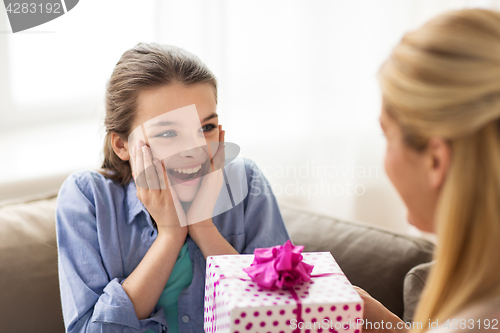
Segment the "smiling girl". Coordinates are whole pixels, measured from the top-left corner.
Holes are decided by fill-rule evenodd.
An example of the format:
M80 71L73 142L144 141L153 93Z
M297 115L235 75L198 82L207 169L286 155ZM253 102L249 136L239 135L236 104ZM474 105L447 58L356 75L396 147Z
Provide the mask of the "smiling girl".
M115 68L107 86L105 127L107 131L104 148L104 160L100 172L88 170L74 173L64 183L59 193L56 216L60 288L65 326L68 332L203 332L205 264L207 256L225 254L252 253L255 248L275 246L289 239L274 196L270 193L267 182L254 164L246 159L239 163L235 161L224 167L224 132L218 122L217 108L217 83L213 74L198 58L183 50L175 47L141 43L124 53ZM253 188L247 196L242 190L231 191L233 206L224 208L220 195L228 188L221 179L231 173L231 184L240 184L234 188Z

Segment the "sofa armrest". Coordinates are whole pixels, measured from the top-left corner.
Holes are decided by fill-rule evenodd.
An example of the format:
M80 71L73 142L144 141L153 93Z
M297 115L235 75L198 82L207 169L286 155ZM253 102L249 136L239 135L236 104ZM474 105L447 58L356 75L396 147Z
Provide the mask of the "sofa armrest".
M406 275L404 281L404 303L405 307L403 319L405 322L409 322L413 321L414 316L415 312L417 306L422 292L425 286L430 270L435 262L433 260L432 262L424 263L416 266L409 271Z
M10 204L0 203L0 285L2 289L0 300L0 326L2 332L46 332L55 333L64 331L57 272L57 248L55 230L55 215L56 199L55 194L47 194L46 198L39 197L31 197L24 202Z

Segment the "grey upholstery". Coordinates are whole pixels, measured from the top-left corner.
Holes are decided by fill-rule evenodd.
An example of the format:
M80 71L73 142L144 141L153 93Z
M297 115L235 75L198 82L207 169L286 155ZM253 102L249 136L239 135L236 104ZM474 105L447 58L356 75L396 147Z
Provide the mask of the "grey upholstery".
M425 240L399 234L363 223L342 221L337 219L316 214L289 206L281 205L281 211L294 244L299 245L305 245L305 251L330 251L352 284L360 287L382 303L392 312L403 319L404 310L403 285L406 274L415 266L432 260L433 244ZM408 285L407 296L411 294L411 286ZM417 300L422 288L418 288L416 296Z
M404 299L405 309L403 319L406 322L412 321L415 313L416 307L420 298L420 295L425 285L430 270L434 263L434 261L431 262L420 264L411 269L407 274L404 281Z
M23 203L0 206L0 332L39 332L56 333L64 331L60 301L57 271L57 252L55 232L55 213L56 197L44 200L39 200Z
M36 198L31 197L28 202L17 199L17 203L0 204L0 332L21 332L53 333L64 332L57 276L57 254L55 232L55 209L56 199L54 195ZM403 283L406 273L416 265L431 260L432 244L426 241L397 234L364 224L344 221L311 213L285 205L281 205L283 216L295 245L305 245L305 251L330 251L353 284L360 286L399 316L403 317ZM412 287L408 283L408 292L405 288L405 298L410 297Z

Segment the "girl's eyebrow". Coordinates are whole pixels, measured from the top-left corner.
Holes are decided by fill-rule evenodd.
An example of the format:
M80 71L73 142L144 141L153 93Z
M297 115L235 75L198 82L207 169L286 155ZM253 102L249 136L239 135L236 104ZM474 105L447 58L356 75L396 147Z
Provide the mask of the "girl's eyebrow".
M205 122L211 119L219 117L218 116L218 114L214 112L215 113L213 113L205 118L202 122Z
M147 127L151 127L168 126L175 125L178 123L171 121L159 121L155 123L154 123Z
M156 127L167 126L176 125L179 123L172 121L159 121L147 126L150 127ZM204 122L214 118L218 118L218 114L216 113L212 113L212 114L206 117L202 122Z

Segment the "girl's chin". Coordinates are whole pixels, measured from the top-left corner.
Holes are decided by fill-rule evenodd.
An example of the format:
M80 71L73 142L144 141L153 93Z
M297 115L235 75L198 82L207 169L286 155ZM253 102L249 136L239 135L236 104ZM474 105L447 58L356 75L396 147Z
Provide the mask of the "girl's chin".
M182 202L189 202L193 201L194 197L195 197L197 192L198 192L199 186L195 186L180 184L175 184L177 185L173 185L173 187L176 193L178 199Z

